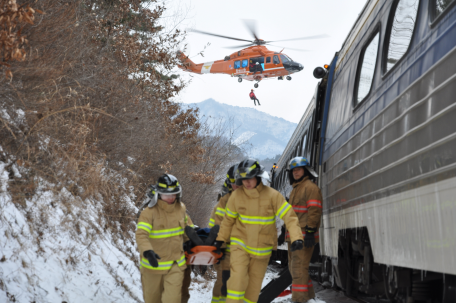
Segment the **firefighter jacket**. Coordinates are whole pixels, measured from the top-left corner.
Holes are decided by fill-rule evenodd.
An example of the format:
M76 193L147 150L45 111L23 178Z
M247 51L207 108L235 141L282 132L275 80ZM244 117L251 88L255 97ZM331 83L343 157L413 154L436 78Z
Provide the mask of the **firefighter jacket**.
M223 196L220 199L217 204L214 208L211 214L210 220L208 225L211 229L214 225L218 225L221 226L226 212L226 206L229 199L232 193L228 193ZM226 252L230 252L230 244L227 240L222 248L226 248Z
M292 184L293 189L290 195L289 202L298 217L300 226L301 226L303 237L305 234L305 227L306 225L311 228L318 228L320 227L322 212L322 196L319 187L306 176L300 181ZM318 230L315 234L315 239L317 243L319 239ZM287 230L286 237L287 241L289 241L289 234Z
M186 214L186 209L184 204L180 202L176 202L170 205L158 198L157 204L151 208L148 207L143 210L138 220L136 235L136 240L140 254L140 266L152 270L158 274L167 274L175 261L181 267L186 264L183 248L183 242L187 241L188 239L184 231L185 226L189 225L188 218ZM142 253L149 250L153 250L162 259L158 259L159 266L156 268L152 267Z
M244 187L238 189L231 194L226 207L226 212L217 240L223 241L231 243L231 249L235 245L240 246L254 258L269 258L273 249L276 249L277 242L276 217L283 219L289 228L291 236L293 242L297 240L303 240L297 216L292 210L291 206L279 192L267 186L265 186L260 182L256 188L249 190Z
M213 210L211 214L210 220L208 225L212 228L215 224L221 226L221 224L224 218L226 205L230 196L231 196L231 193L228 193L223 196L222 196Z

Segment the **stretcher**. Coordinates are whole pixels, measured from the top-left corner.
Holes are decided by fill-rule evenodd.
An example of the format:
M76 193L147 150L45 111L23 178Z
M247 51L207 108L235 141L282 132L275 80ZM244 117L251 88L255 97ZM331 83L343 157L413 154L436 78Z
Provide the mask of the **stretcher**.
M212 265L217 263L222 257L224 253L219 253L213 252L217 249L215 246L203 245L199 245L191 248L192 254L185 252L186 259L187 265Z
M212 265L218 263L221 258L222 258L223 254L222 252L218 253L217 251L217 247L212 245L216 238L220 227L216 225L210 229L207 228L203 229L195 230L188 226L184 229L193 246L190 251L185 251L186 261L186 265Z

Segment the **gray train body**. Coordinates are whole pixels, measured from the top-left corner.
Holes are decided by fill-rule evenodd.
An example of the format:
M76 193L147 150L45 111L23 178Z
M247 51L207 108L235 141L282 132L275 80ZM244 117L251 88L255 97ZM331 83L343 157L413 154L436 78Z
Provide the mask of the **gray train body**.
M379 295L386 288L391 300L410 302L435 298L439 302L449 302L451 295L456 300L456 137L456 0L372 0L367 2L342 47L335 55L325 75L318 84L309 105L278 163L278 167L273 176L272 186L288 197L291 190L285 171L289 160L297 155L309 158L320 175L318 182L323 194L323 222L320 228L320 251L322 260L331 265L322 266L322 272L330 271L334 283L349 293L365 292ZM441 291L434 293L435 286Z

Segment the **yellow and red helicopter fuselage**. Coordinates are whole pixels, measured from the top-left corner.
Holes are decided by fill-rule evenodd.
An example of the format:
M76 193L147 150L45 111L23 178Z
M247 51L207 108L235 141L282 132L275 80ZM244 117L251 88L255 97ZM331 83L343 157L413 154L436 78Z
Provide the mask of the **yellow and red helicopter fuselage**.
M230 55L226 56L224 60L220 60L198 64L196 64L180 51L180 57L182 64L178 66L185 71L198 74L225 74L237 77L240 83L242 79L252 81L260 81L264 79L277 78L282 79L283 76L287 76L300 71L304 68L300 63L292 61L288 56L280 52L274 52L269 50L264 46L253 46L241 50ZM291 80L291 77L286 78Z

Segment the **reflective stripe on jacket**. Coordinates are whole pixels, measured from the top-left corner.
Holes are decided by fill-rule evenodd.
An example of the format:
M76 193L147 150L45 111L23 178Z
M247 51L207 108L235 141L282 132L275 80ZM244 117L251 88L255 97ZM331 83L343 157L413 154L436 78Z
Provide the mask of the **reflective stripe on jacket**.
M140 266L163 273L166 273L172 266L175 261L180 266L185 266L185 258L183 248L183 242L187 240L184 230L185 226L193 224L187 215L184 203L176 203L169 205L165 202L159 199L154 207L151 208L147 207L142 211L138 221L136 233L136 240L140 255ZM153 250L161 259L158 259L159 266L156 268L152 267L142 253L149 250Z
M309 227L318 229L320 227L322 212L322 197L321 192L317 185L306 177L305 177L300 182L296 182L292 185L293 189L290 195L289 203L291 204L299 220L299 223L302 229L302 234L305 235L304 229L306 225ZM318 230L314 237L318 241L319 237ZM287 241L289 239L288 232L286 236Z
M220 199L217 204L214 208L211 214L211 217L209 223L209 227L213 227L215 225L219 225L220 227L225 216L226 210L226 205L232 193L228 193L223 196ZM225 242L226 248L226 252L230 252L230 245L229 240L226 244Z
M215 225L219 225L220 227L226 212L225 208L229 198L230 198L231 194L232 193L228 193L223 196L220 199L217 204L212 211L209 223L209 227L213 227Z
M231 241L231 247L237 246L241 247L255 258L269 258L272 250L276 248L277 238L277 232L275 223L276 217L283 219L290 228L293 241L303 239L297 216L292 210L291 205L287 203L283 196L277 191L260 183L256 188L249 190L242 187L233 192L228 201L225 211L226 211L217 240L226 241Z

